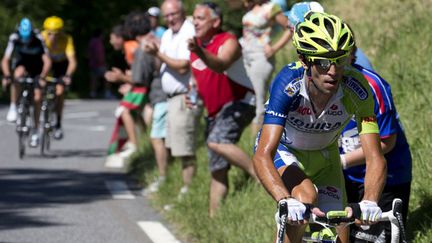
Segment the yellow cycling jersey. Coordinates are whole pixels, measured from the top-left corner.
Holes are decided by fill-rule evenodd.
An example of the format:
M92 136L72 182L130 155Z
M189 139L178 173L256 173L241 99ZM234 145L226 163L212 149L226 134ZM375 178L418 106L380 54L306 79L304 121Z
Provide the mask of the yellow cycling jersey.
M60 32L57 37L55 41L50 41L48 37L48 31L44 30L41 34L44 40L45 44L49 51L49 54L53 62L59 62L63 61L67 59L67 56L71 56L75 55L75 50L72 37L70 35Z

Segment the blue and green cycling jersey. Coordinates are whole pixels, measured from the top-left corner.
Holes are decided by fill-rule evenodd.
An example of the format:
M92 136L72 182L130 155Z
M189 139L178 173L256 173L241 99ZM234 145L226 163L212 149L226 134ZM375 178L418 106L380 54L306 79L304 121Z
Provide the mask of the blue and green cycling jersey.
M396 108L394 104L390 86L384 79L374 72L360 66L354 65L355 68L359 70L368 82L371 89L375 105L375 111L380 132L380 137L383 139L393 135L397 136L395 147L389 152L385 154L387 165L387 180L386 185L396 185L410 182L412 178L411 170L412 164L411 154ZM339 142L340 153L343 154L352 151L360 146L359 137L357 127L357 123L352 119L344 129ZM357 182L363 183L365 174L365 165L348 168L344 173L348 179Z
M314 113L306 87L307 76L305 74L305 70L299 62L288 64L283 68L276 77L271 86L269 99L264 118L264 124L274 124L284 126L284 131L280 143L287 147L302 150L320 150L336 144L342 130L354 115L358 123L360 134L371 133L379 133L374 112L374 101L367 81L361 73L353 67L349 66L345 67L344 72L343 79L340 83L337 91L329 101L324 110L319 114Z

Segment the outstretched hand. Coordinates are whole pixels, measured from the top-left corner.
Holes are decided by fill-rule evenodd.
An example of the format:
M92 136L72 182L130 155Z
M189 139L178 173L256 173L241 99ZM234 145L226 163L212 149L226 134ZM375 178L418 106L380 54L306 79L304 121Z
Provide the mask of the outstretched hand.
M146 53L151 55L156 56L159 50L159 47L157 43L155 42L157 41L149 40L145 43L145 44L143 49Z
M198 43L197 37L192 37L194 38L190 38L187 42L188 42L188 47L189 51L196 53L200 52L201 50L202 52L201 48Z
M115 82L120 81L123 74L123 73L119 68L113 67L112 70L106 72L104 76L105 76L105 79L109 82Z

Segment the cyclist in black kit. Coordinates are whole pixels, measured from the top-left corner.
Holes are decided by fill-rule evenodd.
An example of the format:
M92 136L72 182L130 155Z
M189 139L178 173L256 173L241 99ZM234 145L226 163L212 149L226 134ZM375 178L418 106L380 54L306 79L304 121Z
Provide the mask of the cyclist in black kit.
M41 91L38 84L44 85L46 76L51 66L51 61L48 55L48 51L38 31L33 29L31 22L28 18L22 18L16 31L11 34L1 63L2 71L4 75L3 78L2 83L4 87L12 83L11 90L11 102L9 111L7 115L7 121L14 122L17 118L16 102L20 92L18 84L11 82L27 76L35 79L34 100L34 120L35 128L31 137L30 146L35 147L37 146L39 141L38 130L41 99Z

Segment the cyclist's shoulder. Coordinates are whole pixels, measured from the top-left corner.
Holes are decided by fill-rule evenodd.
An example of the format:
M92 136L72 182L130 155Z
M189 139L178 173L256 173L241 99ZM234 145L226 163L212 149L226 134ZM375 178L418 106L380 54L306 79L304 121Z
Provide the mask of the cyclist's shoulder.
M354 99L349 99L350 102L361 101L366 100L371 98L369 85L367 80L359 70L352 66L347 66L344 70L342 86L344 94L348 95L350 97Z
M19 39L19 34L15 31L11 33L8 38L9 40L9 41L13 42L17 42Z
M287 65L283 67L279 73L276 76L271 85L271 90L274 88L281 89L285 89L289 88L291 90L288 90L290 93L299 91L300 85L300 80L302 80L304 75L304 69L301 64L300 62L295 62Z

